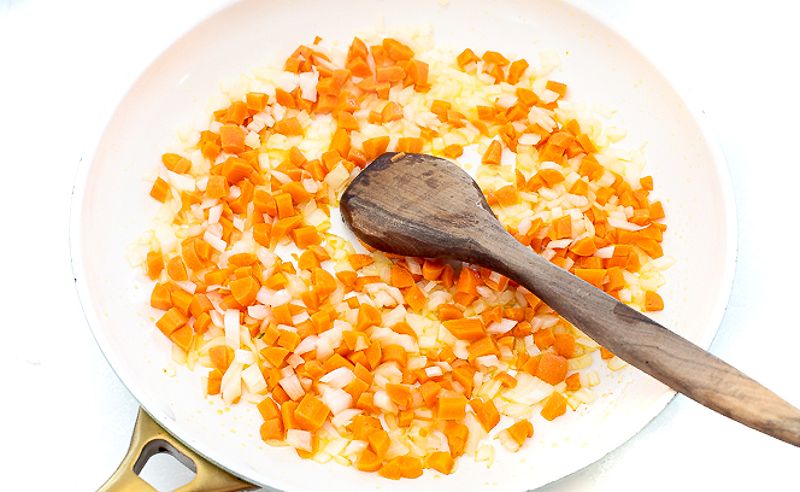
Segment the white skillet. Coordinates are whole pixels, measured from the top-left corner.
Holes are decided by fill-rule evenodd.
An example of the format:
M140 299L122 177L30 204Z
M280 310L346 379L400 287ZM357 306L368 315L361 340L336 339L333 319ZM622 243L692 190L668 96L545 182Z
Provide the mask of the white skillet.
M161 153L175 140L175 132L207 108L207 99L219 93L219 82L256 66L282 59L299 44L309 42L317 35L347 43L355 35L384 25L391 27L433 25L436 42L454 48L493 49L514 56L533 58L544 49L558 49L563 61L560 79L569 83L572 98L603 104L616 109L633 142L646 142L647 171L655 177L657 196L664 200L669 228L664 241L664 251L678 261L666 274L668 282L663 291L667 308L655 318L705 349L710 345L724 312L733 277L736 247L736 223L731 189L723 158L701 123L659 71L626 40L589 14L557 0L507 0L489 3L478 0L351 0L344 2L318 2L311 0L246 0L222 9L177 40L145 71L122 100L97 143L93 155L83 161L74 193L71 239L74 274L86 317L101 349L123 383L157 422L190 448L217 465L253 483L283 490L350 491L356 489L438 491L442 489L475 490L529 490L563 477L594 462L632 437L663 409L675 392L630 367L606 377L597 401L548 425L534 419L535 438L517 455L499 451L491 469L464 458L450 477L429 473L413 482L393 482L332 463L323 465L299 458L290 450L265 446L258 437L259 417L254 407L243 405L230 409L203 397L199 377L170 361L169 343L151 324L156 313L148 307L149 285L126 263L125 250L148 226L157 206L148 196L150 183L143 178L154 169Z

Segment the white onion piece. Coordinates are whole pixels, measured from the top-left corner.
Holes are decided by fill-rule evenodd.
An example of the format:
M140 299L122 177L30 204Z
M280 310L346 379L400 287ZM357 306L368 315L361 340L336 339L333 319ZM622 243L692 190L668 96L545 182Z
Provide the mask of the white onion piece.
M593 256L604 259L608 259L613 257L614 250L615 246L611 245L601 248L597 249Z
M352 370L346 367L339 367L322 376L319 381L337 389L343 388L355 380L356 377Z
M374 393L373 398L373 403L376 407L389 413L394 413L398 412L398 408L391 400L387 392L383 390L379 390Z
M427 376L427 377L431 378L438 377L443 375L443 371L441 367L436 366L433 366L425 368L425 372Z
M295 368L301 364L303 364L305 361L301 356L295 353L291 353L286 359L287 365L288 363L288 368L294 369Z
M322 392L322 401L331 411L335 415L353 406L353 402L352 395L342 389L328 388Z
M224 252L227 247L227 243L219 237L212 234L207 230L206 230L203 236L203 240L205 241L215 249L220 252Z
M560 249L568 247L572 243L572 239L567 238L565 239L556 240L550 241L547 245L547 249Z
M292 374L293 375L282 378L279 382L280 385L292 400L298 400L306 393L296 375Z
M259 367L257 364L249 365L245 370L242 371L242 379L248 391L252 393L263 393L267 388L267 384Z
M510 331L516 326L518 322L512 319L502 318L502 320L491 323L487 328L487 333L494 334L502 334L506 333Z
M356 416L364 412L362 410L353 408L349 408L341 411L332 418L331 419L332 424L337 427L343 427L349 424L355 416Z
M249 350L238 349L234 351L234 360L244 365L256 364L257 360L255 354Z
M254 305L248 306L247 311L249 316L257 320L262 320L266 318L269 313L269 311L267 307L261 304Z
M299 84L301 91L301 96L302 98L315 103L317 99L317 86L319 75L315 70L311 72L304 72L299 75Z
M607 220L608 224L615 228L624 230L633 231L638 231L646 228L648 226L639 226L618 218L616 217L609 216Z
M240 313L238 309L230 309L225 311L223 320L225 332L226 345L227 345L235 350L239 349L241 344L240 333Z
M222 205L218 204L210 208L208 214L208 224L214 224L218 223L222 213Z
M240 398L241 394L241 381L242 365L237 362L233 362L223 375L221 382L221 392L223 401L228 404L232 404Z
M301 355L312 351L316 349L318 338L316 335L309 335L300 342L294 350L294 354Z
M303 450L308 452L312 451L312 437L310 432L297 429L289 429L286 434L286 443L297 449Z

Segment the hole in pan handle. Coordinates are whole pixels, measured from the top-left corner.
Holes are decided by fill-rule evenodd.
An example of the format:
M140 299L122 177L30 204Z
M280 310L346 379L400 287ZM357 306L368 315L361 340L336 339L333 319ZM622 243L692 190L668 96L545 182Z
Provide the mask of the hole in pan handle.
M258 489L255 485L244 481L223 470L201 457L177 440L154 421L144 410L140 408L128 451L117 469L109 479L99 488L97 492L129 492L154 491L155 489L138 475L152 456L161 453L168 453L195 473L195 477L188 483L177 489L176 492L210 491L229 492Z

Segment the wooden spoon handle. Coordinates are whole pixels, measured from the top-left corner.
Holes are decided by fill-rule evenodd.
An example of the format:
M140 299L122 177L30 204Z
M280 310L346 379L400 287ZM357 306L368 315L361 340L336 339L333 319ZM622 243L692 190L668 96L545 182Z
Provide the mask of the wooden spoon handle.
M485 253L484 264L516 281L527 288L574 325L627 362L706 407L755 429L796 446L800 446L800 411L763 386L736 369L635 310L625 305L586 282L549 262L522 245L502 229L479 240Z

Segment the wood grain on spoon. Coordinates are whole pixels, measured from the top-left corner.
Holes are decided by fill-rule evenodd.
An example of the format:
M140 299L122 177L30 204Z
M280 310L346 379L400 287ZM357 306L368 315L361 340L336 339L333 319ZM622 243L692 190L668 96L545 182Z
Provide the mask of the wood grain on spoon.
M447 160L421 154L385 153L358 175L343 194L340 207L345 221L361 240L380 250L407 256L454 259L485 266L514 280L527 288L574 325L627 362L667 385L706 406L737 421L796 446L800 446L800 411L743 373L579 278L545 260L511 236L496 219L478 186L466 172Z

